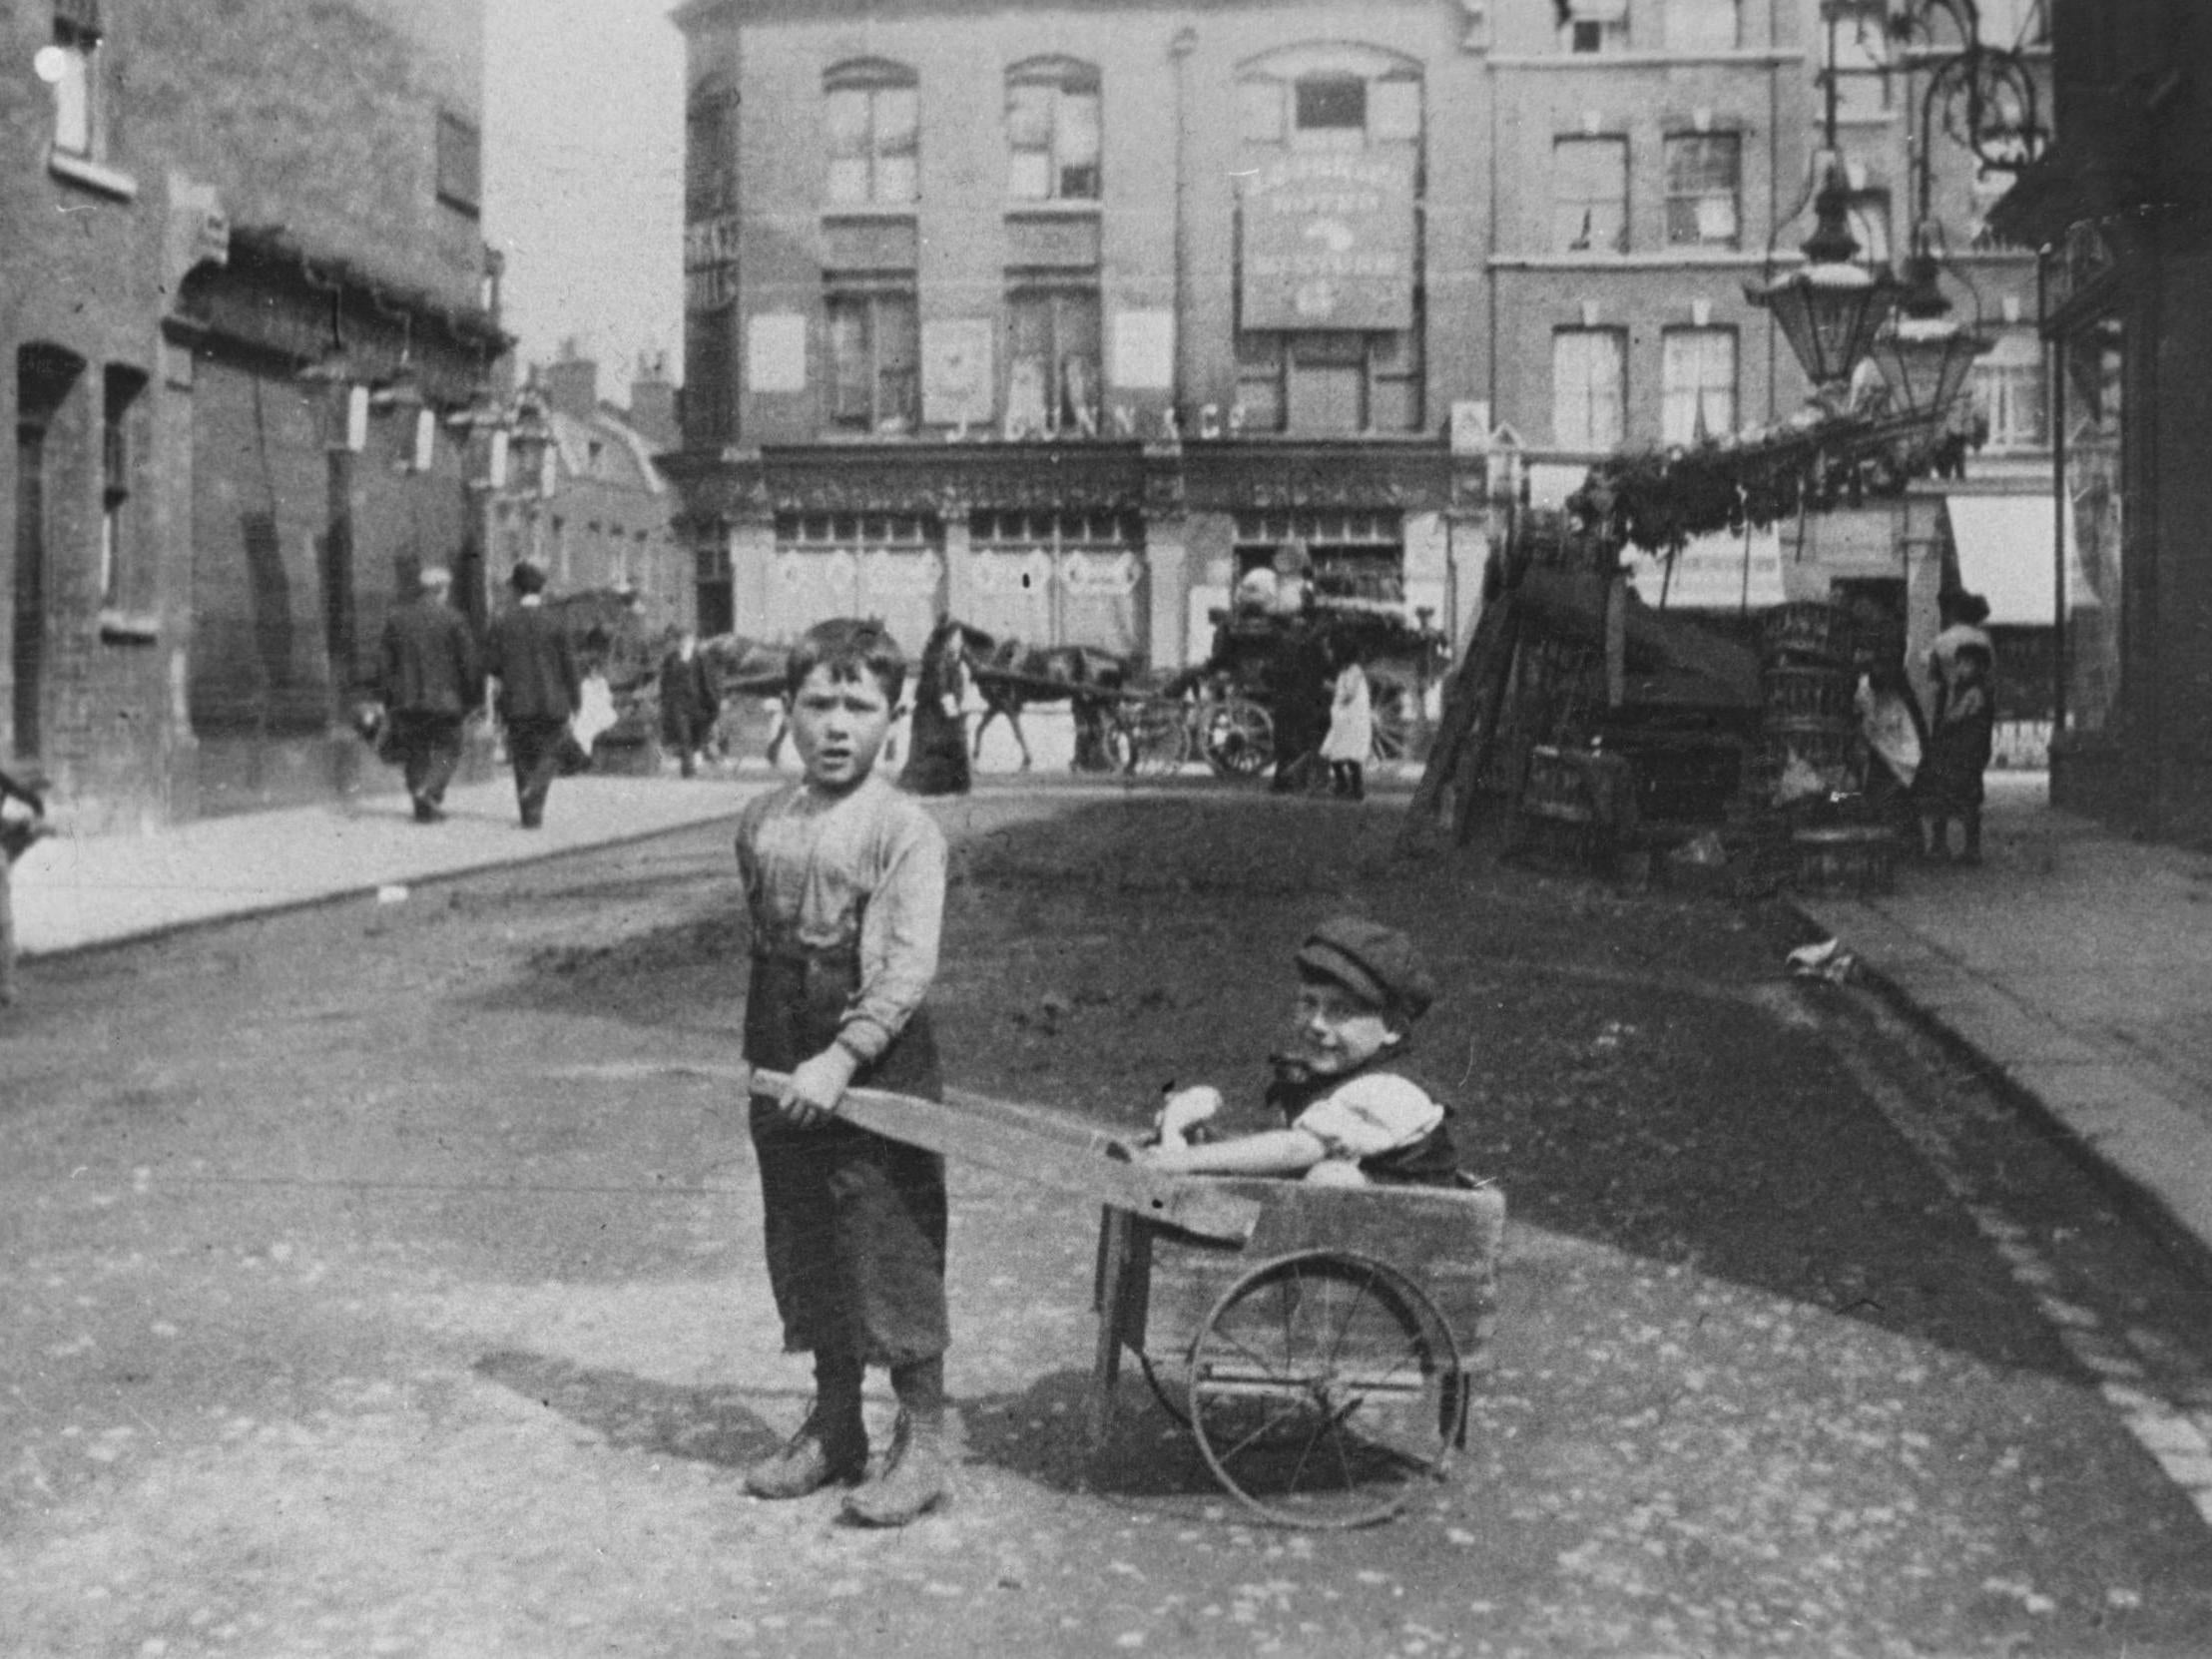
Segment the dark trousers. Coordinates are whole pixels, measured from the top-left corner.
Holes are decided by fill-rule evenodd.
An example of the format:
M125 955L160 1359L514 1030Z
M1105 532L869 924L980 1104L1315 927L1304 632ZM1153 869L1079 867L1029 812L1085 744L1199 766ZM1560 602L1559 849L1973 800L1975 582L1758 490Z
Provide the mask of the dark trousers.
M764 1199L765 1256L788 1350L870 1365L897 1366L941 1356L949 1342L945 1287L947 1204L942 1157L833 1119L806 1130L789 1125L767 1101L754 1100L750 1116ZM785 1072L830 1044L858 982L856 953L781 951L756 954L747 993L746 1057L755 1065ZM930 1098L941 1096L938 1062L927 1010L918 1010L883 1055L853 1081Z
M390 716L393 744L402 757L403 776L410 795L419 804L439 806L462 756L463 715L410 711L393 711Z
M1335 761L1330 763L1333 794L1357 801L1364 800L1364 768L1362 763L1355 761Z
M522 825L533 828L541 824L547 795L559 769L559 750L569 724L565 718L510 718L506 724L507 740L515 781Z

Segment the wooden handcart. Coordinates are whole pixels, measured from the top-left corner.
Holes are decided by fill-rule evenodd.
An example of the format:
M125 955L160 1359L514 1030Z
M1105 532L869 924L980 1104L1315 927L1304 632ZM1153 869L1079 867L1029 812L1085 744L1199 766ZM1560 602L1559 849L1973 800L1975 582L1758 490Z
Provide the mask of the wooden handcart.
M1160 1403L1187 1428L1221 1486L1271 1523L1344 1529L1384 1520L1443 1477L1452 1452L1463 1448L1474 1366L1491 1333L1506 1202L1497 1188L1330 1187L1285 1180L1175 1176L1149 1170L1113 1137L1055 1114L951 1090L942 1104L858 1087L846 1092L839 1116L894 1139L1017 1175L1102 1207L1093 1299L1099 1319L1087 1427L1094 1455L1110 1430L1124 1352L1134 1355ZM774 1089L782 1080L762 1073L754 1086Z

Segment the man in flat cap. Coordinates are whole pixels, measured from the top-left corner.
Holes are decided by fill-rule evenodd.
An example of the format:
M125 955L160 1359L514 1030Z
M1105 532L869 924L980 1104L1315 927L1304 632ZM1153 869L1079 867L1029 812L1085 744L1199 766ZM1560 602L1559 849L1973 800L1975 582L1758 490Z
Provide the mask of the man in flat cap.
M416 822L428 824L444 819L443 797L462 756L462 722L482 696L482 681L475 645L466 620L448 604L452 575L444 566L427 566L419 573L417 597L390 613L380 641L380 688L391 729L391 745L401 762Z

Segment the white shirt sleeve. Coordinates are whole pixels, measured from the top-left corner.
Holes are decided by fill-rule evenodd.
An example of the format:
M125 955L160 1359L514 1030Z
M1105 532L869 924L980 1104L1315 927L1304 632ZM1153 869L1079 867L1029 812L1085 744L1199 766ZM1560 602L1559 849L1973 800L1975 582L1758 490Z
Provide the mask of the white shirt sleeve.
M1388 1073L1375 1073L1355 1078L1313 1103L1295 1121L1295 1127L1320 1139L1332 1157L1356 1160L1378 1156L1415 1144L1442 1123L1444 1108L1408 1079Z

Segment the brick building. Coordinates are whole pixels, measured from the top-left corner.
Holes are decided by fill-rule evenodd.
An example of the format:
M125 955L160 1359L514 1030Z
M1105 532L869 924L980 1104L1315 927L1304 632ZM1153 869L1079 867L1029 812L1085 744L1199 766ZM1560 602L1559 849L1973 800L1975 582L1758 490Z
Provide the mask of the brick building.
M727 606L742 631L783 634L835 609L880 613L910 648L939 610L1030 641L1082 641L1176 667L1206 647L1205 613L1286 539L1307 542L1324 588L1395 600L1459 634L1477 606L1491 523L1485 452L1509 437L1538 489L1564 493L1597 454L1766 423L1801 406L1808 388L1744 282L1797 260L1822 126L1825 34L1818 0L1372 0L1368 3L983 4L978 0L694 0L677 13L689 56L686 446L671 462L700 564L703 613ZM1919 68L1874 20L1841 30L1842 140L1870 253L1883 257L1906 223ZM2033 260L1994 249L1972 253L1972 280L1991 319L2015 314L2033 379ZM1957 252L1968 250L1980 182L1945 152L1935 196ZM2042 442L2024 411L2007 437Z
M675 391L656 364L645 365L631 387L630 408L621 410L598 396L598 364L570 349L562 357L533 371L533 382L544 403L551 441L543 496L508 497L495 503L495 552L501 569L527 556L545 567L556 592L622 589L635 595L640 624L655 634L666 628L696 626L698 597L689 550L673 535L674 497L654 458L676 444Z
M1995 218L2009 236L2041 248L2045 274L2044 331L2062 365L2055 411L2060 441L2056 472L2079 553L2064 569L2062 729L2053 746L2052 800L2159 838L2212 845L2212 469L2204 464L2212 423L2204 389L2212 378L2212 14L2194 0L2052 0L2057 143L1999 206Z
M469 460L441 415L479 399L503 340L488 309L477 203L483 20L476 0L356 0L308 8L272 0L13 0L0 15L9 61L36 67L0 99L1 400L14 415L15 460L0 470L0 512L8 525L0 747L46 772L80 825L150 822L326 793L348 784L361 750L341 726L349 696L367 673L383 613L422 561L462 562L483 591Z

